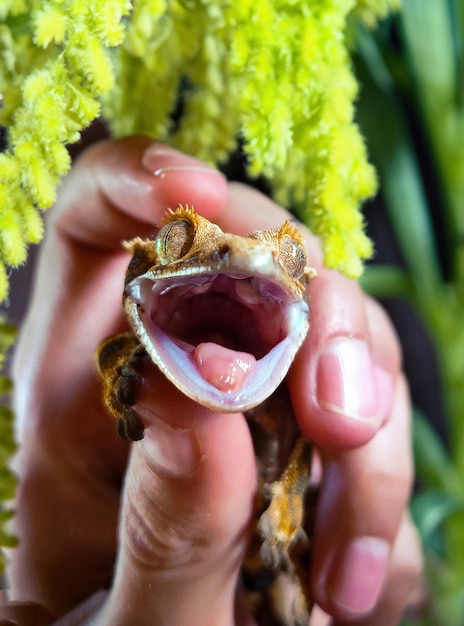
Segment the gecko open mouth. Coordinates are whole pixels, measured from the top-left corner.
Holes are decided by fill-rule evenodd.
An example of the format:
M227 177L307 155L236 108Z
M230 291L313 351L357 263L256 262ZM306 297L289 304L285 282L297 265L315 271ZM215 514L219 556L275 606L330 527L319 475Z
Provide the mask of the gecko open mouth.
M206 341L215 342L233 350L249 352L259 359L282 339L282 308L281 304L285 294L270 295L266 285L257 283L256 279L245 277L231 277L226 274L220 274L202 277L201 284L193 284L189 281L172 281L171 286L159 285L153 307L152 318L154 323L164 330L172 340L194 346Z
M243 410L262 402L281 382L306 333L308 325L308 304L304 299L296 301L293 295L276 281L266 277L237 272L213 272L164 278L145 275L134 279L125 289L130 298L136 333L153 360L168 377L188 395L208 406L225 411Z

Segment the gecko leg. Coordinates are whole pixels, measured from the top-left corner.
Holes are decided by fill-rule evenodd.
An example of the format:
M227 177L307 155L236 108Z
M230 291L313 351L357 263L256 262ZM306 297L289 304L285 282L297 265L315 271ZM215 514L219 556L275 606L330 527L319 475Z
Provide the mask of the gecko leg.
M273 568L291 572L293 568L291 557L291 549L299 540L306 544L307 538L304 531L305 493L309 483L311 468L311 445L301 436L297 441L286 466L281 476L266 487L267 494L269 498L269 505L259 519L258 528L263 538L261 553L264 562Z
M97 353L97 361L103 384L103 401L113 416L118 419L118 433L122 438L134 441L143 438L144 426L132 408L136 401L135 394L135 385L140 378L140 374L137 369L137 364L145 354L145 350L133 334L129 332L111 337L100 344Z
M260 552L263 562L274 571L278 573L268 590L269 601L274 608L275 617L279 616L277 623L294 626L307 626L312 605L308 582L310 551L309 539L304 529L306 520L307 491L311 472L311 444L300 436L296 442L283 473L278 479L267 485L266 490L269 500L268 506L259 518L257 529L263 540Z

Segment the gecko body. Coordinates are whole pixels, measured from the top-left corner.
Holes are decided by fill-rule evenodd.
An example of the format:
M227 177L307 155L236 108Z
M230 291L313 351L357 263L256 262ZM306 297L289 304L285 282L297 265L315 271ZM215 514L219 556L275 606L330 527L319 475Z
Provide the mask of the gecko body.
M134 410L138 360L146 354L179 390L195 401L220 412L244 412L250 427L257 461L258 487L256 498L256 525L243 567L243 578L253 612L259 624L265 626L308 626L311 604L308 579L312 514L306 514L310 506L311 445L301 435L295 419L285 378L291 364L309 329L309 307L306 286L316 272L307 265L307 255L302 235L289 221L277 228L253 232L246 237L225 233L217 226L188 207L180 207L175 211L168 211L164 224L153 239L134 239L125 245L132 255L126 274L123 305L133 331L110 337L100 345L98 355L105 404L118 420L118 432L126 439L137 440L143 437L143 425Z

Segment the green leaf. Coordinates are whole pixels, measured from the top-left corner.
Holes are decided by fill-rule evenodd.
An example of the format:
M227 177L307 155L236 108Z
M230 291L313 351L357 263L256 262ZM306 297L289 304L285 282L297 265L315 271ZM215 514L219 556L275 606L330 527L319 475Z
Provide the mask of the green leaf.
M410 298L412 291L411 282L406 272L402 269L398 267L385 265L368 265L365 269L360 281L362 288L373 297L378 299L393 298Z
M419 301L436 301L441 291L441 279L436 244L427 201L423 187L420 172L403 112L392 86L393 82L388 80L388 70L383 62L376 43L371 34L364 30L359 35L358 44L362 56L357 59L356 68L362 87L358 108L361 127L365 133L369 149L380 176L381 188L400 250L407 266L416 296ZM379 73L379 67L383 67L383 71Z
M433 173L446 241L442 249L450 268L451 277L458 281L464 280L464 254L462 244L464 233L464 215L462 209L464 201L464 181L463 177L464 161L464 121L462 105L464 97L463 84L463 74L464 62L462 46L463 30L463 13L462 0L435 0L428 3L425 11L423 0L406 0L399 21L401 27L399 31L405 51L405 56L410 76L408 96L413 104L418 119L423 127L423 144L434 169Z
M464 622L464 588L463 581L456 571L450 568L448 563L430 551L425 551L425 571L428 589L432 592L432 618L427 622L427 626L435 626L439 625L454 626L461 626Z
M411 510L413 518L423 541L426 545L433 533L439 529L448 518L455 514L464 512L464 498L448 494L441 491L429 489L419 493L413 500L411 504Z
M434 430L427 418L416 408L414 408L413 415L413 444L416 474L418 479L426 488L432 488L441 489L444 491L459 491L460 485L459 479L455 471L452 461L439 436Z
M456 100L456 58L453 33L453 27L449 4L448 0L434 0L428 3L424 11L424 0L403 0L403 6L399 18L402 27L407 54L414 72L416 83L427 106L435 108L441 108L445 101L448 105Z
M458 82L457 86L458 94L458 105L462 110L464 95L464 56L463 52L464 48L464 2L461 0L456 0L453 4L453 14L450 18L454 28L455 40L455 49L457 72L457 78Z

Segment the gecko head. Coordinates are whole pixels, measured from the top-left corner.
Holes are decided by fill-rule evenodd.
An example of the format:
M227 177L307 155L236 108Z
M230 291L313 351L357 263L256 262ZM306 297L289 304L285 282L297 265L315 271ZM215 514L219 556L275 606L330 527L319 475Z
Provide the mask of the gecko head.
M309 307L306 295L306 253L300 239L294 239L286 232L283 250L290 254L289 261L276 244L280 237L277 229L255 233L247 237L225 234L216 226L205 220L210 227L208 236L199 242L192 236L189 223L179 225L179 220L171 220L159 233L152 245L156 253L156 264L139 275L130 277L125 289L125 308L134 330L151 359L180 390L195 401L219 411L236 412L256 406L269 396L283 380L309 329ZM188 247L170 242L173 231L174 223L176 236L185 229L190 239ZM172 259L173 246L177 257Z

